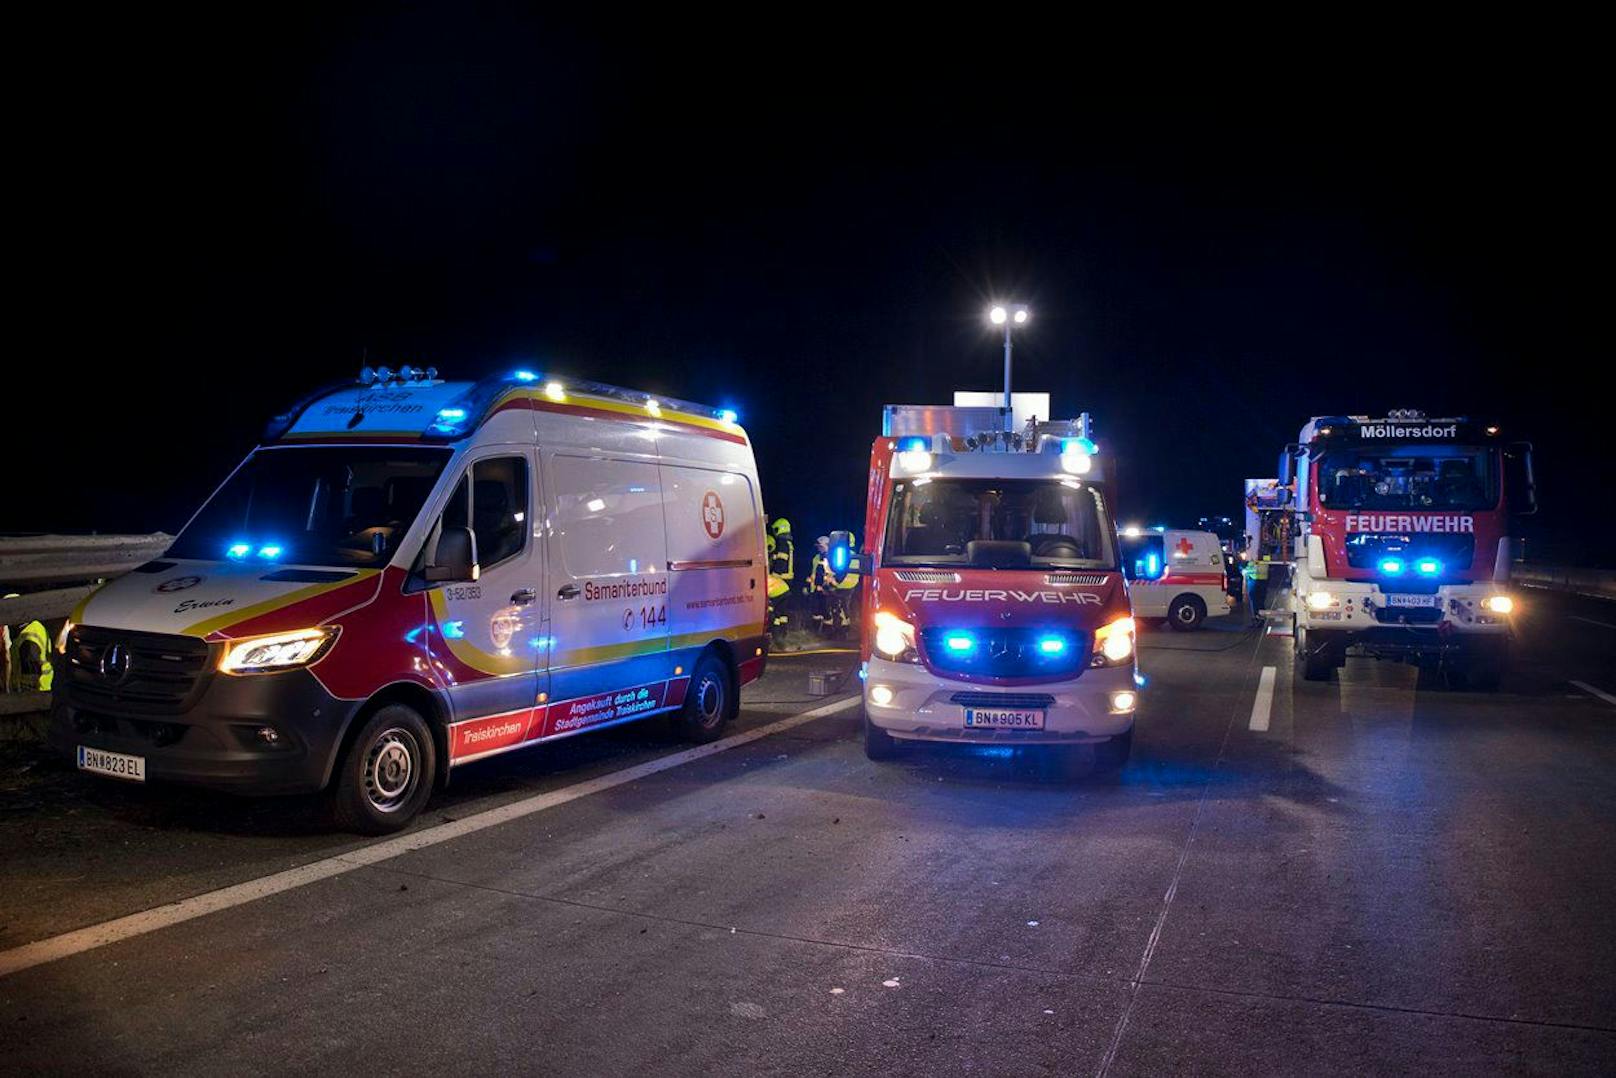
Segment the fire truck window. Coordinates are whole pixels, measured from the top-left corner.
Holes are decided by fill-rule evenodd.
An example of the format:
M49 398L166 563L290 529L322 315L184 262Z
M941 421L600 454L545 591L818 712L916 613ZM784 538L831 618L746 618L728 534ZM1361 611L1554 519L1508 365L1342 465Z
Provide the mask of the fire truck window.
M1382 449L1347 449L1331 451L1322 457L1319 465L1320 499L1327 508L1462 510L1477 510L1493 507L1498 497L1495 451L1488 449L1465 449L1460 447L1414 446Z
M923 484L899 483L895 489L885 556L896 564L971 565L971 544L1025 544L1034 567L1101 567L1114 565L1103 504L1093 487L1052 480L940 479ZM982 546L976 549L984 559L998 547Z

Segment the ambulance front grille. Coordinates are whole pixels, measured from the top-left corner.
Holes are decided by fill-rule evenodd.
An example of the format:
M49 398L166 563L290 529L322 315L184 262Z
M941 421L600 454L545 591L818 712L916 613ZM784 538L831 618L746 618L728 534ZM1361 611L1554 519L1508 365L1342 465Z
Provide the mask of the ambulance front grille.
M114 712L175 713L192 705L205 672L210 668L210 645L193 637L87 626L78 626L70 635L66 652L69 697L75 706Z

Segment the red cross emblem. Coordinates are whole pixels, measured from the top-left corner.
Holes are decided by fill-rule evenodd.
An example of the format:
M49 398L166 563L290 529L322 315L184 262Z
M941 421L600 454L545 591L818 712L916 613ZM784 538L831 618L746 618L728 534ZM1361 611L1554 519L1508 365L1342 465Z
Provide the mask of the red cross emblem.
M703 528L710 539L717 540L722 536L725 522L723 504L717 492L709 490L703 496L701 512Z
M1177 543L1175 549L1179 557L1189 557L1193 550L1193 544L1185 537L1181 537Z

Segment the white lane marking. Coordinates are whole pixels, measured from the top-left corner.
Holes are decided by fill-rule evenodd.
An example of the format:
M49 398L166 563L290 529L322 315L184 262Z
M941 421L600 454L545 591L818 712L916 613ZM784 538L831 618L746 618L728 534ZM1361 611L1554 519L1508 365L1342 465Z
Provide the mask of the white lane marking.
M519 819L759 740L857 705L862 697L855 696L716 741L446 823L395 837L308 864L0 952L0 977L264 898Z
M1277 668L1273 666L1265 666L1261 673L1249 720L1249 730L1263 732L1269 729Z
M1581 681L1572 680L1568 683L1602 700L1611 705L1616 706L1616 696L1605 692L1591 685Z
M1576 615L1567 615L1573 620L1575 620L1607 629L1616 630L1616 625Z

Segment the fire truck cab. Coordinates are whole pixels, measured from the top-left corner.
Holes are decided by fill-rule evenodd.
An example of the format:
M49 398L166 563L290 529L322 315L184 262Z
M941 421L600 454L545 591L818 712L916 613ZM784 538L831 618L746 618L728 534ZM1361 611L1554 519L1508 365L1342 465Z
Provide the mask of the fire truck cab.
M329 790L338 824L373 834L402 828L455 767L482 758L657 714L672 713L691 740L713 740L738 710L738 689L764 669L766 569L758 480L750 444L733 413L595 383L560 382L524 370L475 382L440 380L433 371L381 369L315 394L272 423L263 440L199 510L163 557L107 584L75 610L59 663L51 742L82 770L136 781L169 780L255 794Z
M1128 758L1140 684L1136 671L1134 626L1110 505L1086 416L1074 421L1028 422L1022 432L1008 432L1003 411L992 407L887 406L881 435L872 447L865 529L862 667L865 747L870 759L890 758L902 742L923 741L1043 748L1089 745L1101 765L1120 766Z
M1494 690L1507 666L1514 601L1507 591L1512 559L1511 516L1536 511L1529 443L1504 443L1497 426L1459 418L1429 418L1421 412L1402 409L1383 418L1366 416L1315 417L1302 428L1298 442L1282 454L1279 486L1294 485L1295 529L1290 597L1298 677L1308 680L1327 680L1352 648L1368 656L1400 659L1443 670L1452 683Z

